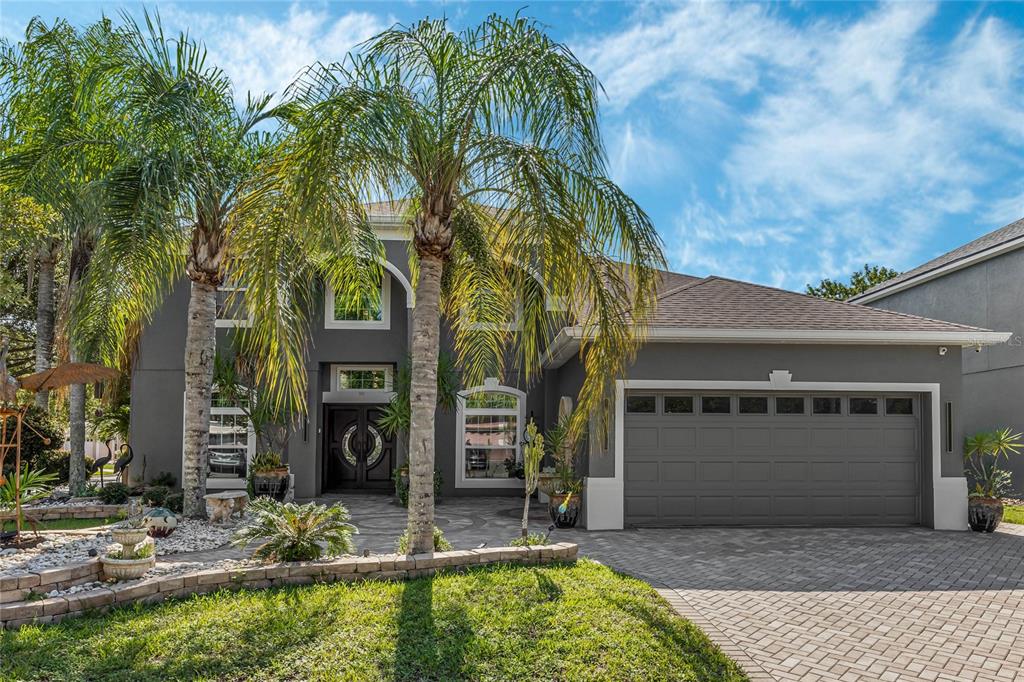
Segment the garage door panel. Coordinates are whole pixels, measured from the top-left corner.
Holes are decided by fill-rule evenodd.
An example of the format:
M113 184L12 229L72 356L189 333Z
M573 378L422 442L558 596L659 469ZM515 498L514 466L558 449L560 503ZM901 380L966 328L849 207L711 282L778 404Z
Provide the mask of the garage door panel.
M891 450L904 451L915 446L917 434L915 429L911 428L902 428L898 429L886 429L884 433L884 448Z
M659 466L658 462L627 462L625 465L625 480L629 482L655 482L659 480Z
M701 466L701 480L707 482L721 482L732 481L734 478L734 464L731 462L704 462Z
M842 448L845 441L844 429L840 428L815 428L811 430L811 446L816 449L823 448L837 449Z
M781 461L783 462L775 462L773 466L773 477L775 481L786 482L807 482L809 464L805 462Z
M659 508L661 517L664 521L696 521L696 497L692 496L681 496L665 495L660 498L660 504Z
M657 449L659 446L658 434L660 430L655 426L650 426L646 427L630 427L625 429L625 446L629 449Z
M671 483L678 482L695 481L697 465L695 462L683 462L671 461L669 462L664 462L661 467L662 475L662 480Z
M706 449L732 449L734 445L734 429L730 427L720 427L716 428L708 427L700 429L700 447ZM721 419L728 420L728 417L721 417Z
M921 433L918 415L849 415L845 409L838 415L742 415L662 414L658 414L625 415L625 522L635 525L839 525L914 524L920 519Z
M885 480L893 484L897 484L902 482L916 484L919 479L920 469L917 462L911 461L903 462L887 462L884 464L885 472L884 476Z
M687 451L692 451L696 446L696 428L665 427L661 429L661 438L663 447L669 449Z
M797 428L789 427L778 427L773 429L773 447L777 449L802 449L807 447L809 442L808 429L801 427ZM786 420L791 419L789 416L779 418Z
M846 436L846 449L860 450L867 449L878 449L882 447L884 443L882 429L877 427L871 427L869 428L855 428L847 429Z
M765 482L771 480L771 467L770 463L762 461L738 461L736 464L736 480L740 482Z
M815 461L811 463L811 483L820 483L843 482L848 479L848 464L844 461L835 462L823 461Z
M631 518L652 520L657 520L659 516L658 503L658 498L655 496L633 496L627 495L624 500L625 514Z
M762 449L769 448L771 444L771 428L757 428L741 427L736 430L736 445L737 449Z

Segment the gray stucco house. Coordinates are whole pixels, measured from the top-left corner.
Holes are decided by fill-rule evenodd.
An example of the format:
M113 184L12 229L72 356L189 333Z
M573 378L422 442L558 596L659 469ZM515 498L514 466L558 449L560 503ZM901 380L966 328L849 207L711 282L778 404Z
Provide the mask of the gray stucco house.
M699 278L667 272L662 275L657 311L636 361L616 384L614 428L608 439L592 439L584 455L586 525L592 529L613 529L631 525L922 525L960 529L966 528L966 485L960 463L963 358L958 348L1005 342L1007 335L971 326L813 298L791 292L715 277ZM405 459L403 444L386 439L374 425L380 407L390 399L395 370L407 358L409 314L415 304L408 265L407 233L395 216L382 209L371 216L387 249L381 306L351 314L336 306L328 289L313 319L308 360L308 416L288 441L286 452L299 497L389 488L392 472ZM564 396L575 399L584 374L577 356L581 328L563 327L547 348L543 378L529 387L515 374L466 388L457 410L437 415L436 453L446 495L521 494L521 481L509 477L504 461L520 459L521 432L530 416L543 428L553 424ZM132 386L132 442L150 477L163 470L181 474L187 285L175 289L142 335ZM216 404L211 422L210 489L241 487L256 442L237 408ZM245 322L223 314L219 343Z
M1008 426L1016 432L1024 432L1024 223L1022 219L980 237L853 298L854 302L882 309L954 321L959 323L1012 332L1004 342L989 346L981 345L962 349L963 407L958 417L966 434ZM1024 459L1022 455L1011 462L1015 489L1024 496Z

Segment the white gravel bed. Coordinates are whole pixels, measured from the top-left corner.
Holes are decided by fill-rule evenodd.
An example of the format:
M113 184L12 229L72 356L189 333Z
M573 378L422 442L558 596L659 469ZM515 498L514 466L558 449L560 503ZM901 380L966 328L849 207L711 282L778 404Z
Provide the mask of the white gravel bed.
M99 554L118 549L108 530L91 535L82 536L81 531L74 533L48 534L47 539L33 547L24 549L8 548L0 550L0 573L23 571L33 571L87 561L90 557L90 549ZM230 540L237 525L212 526L204 521L180 520L176 530L168 537L155 539L157 556L214 549L226 545Z

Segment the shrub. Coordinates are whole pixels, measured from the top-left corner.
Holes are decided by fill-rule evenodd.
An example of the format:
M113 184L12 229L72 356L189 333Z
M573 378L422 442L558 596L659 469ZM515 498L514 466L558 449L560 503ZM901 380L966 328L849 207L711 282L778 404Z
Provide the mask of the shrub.
M450 551L454 548L445 537L441 530L435 525L433 535L434 551L438 552L445 551ZM407 554L409 545L408 528L398 539L396 545L396 552L400 554Z
M402 467L394 471L393 480L395 487L396 495L401 506L408 507L408 501L409 489L407 477L407 467ZM440 471L435 469L434 476L434 490L435 500L440 500L443 483L443 477Z
M165 500L164 506L171 511L175 513L183 513L183 492L177 492L168 494Z
M122 504L128 501L130 495L130 491L129 487L122 483L118 482L114 482L106 485L100 489L97 494L101 501L105 504Z
M20 497L20 504L24 506L43 498L49 494L55 479L53 474L39 470L31 469L22 469L19 475L17 497L15 493L15 478L13 474L7 477L0 489L0 510L10 510L16 507L16 500Z
M249 524L236 531L232 544L243 548L253 541L266 539L265 543L254 552L253 557L264 562L287 561L309 561L321 558L325 550L328 556L355 552L351 536L359 530L349 522L349 514L344 506L336 504L329 507L313 503L302 505L278 502L270 498L258 498L245 507L252 520Z
M548 535L545 533L539 533L536 532L527 534L527 537L518 536L510 541L508 545L517 547L520 546L543 545L548 544Z
M164 506L170 491L167 486L159 485L154 485L147 488L142 495L142 499L145 504L153 507Z
M175 475L166 471L161 472L150 480L150 484L154 486L163 486L169 489L174 489L178 483Z
M69 479L70 457L70 453L65 450L47 450L39 454L36 464L38 468L56 476L55 482L59 485L68 483Z
M271 451L265 451L256 454L253 458L251 465L251 471L256 472L272 471L283 468L281 456L279 453Z

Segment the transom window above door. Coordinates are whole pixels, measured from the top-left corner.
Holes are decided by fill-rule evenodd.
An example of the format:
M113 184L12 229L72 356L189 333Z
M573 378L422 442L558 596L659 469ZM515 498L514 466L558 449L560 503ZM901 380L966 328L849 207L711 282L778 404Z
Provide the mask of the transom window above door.
M382 390L389 391L393 390L393 368L388 365L338 365L334 367L335 379L335 385L334 390Z
M325 298L325 327L331 329L373 329L386 330L390 328L391 277L385 273L381 280L380 288L375 294L369 295L344 297L336 294L333 287L328 286Z

